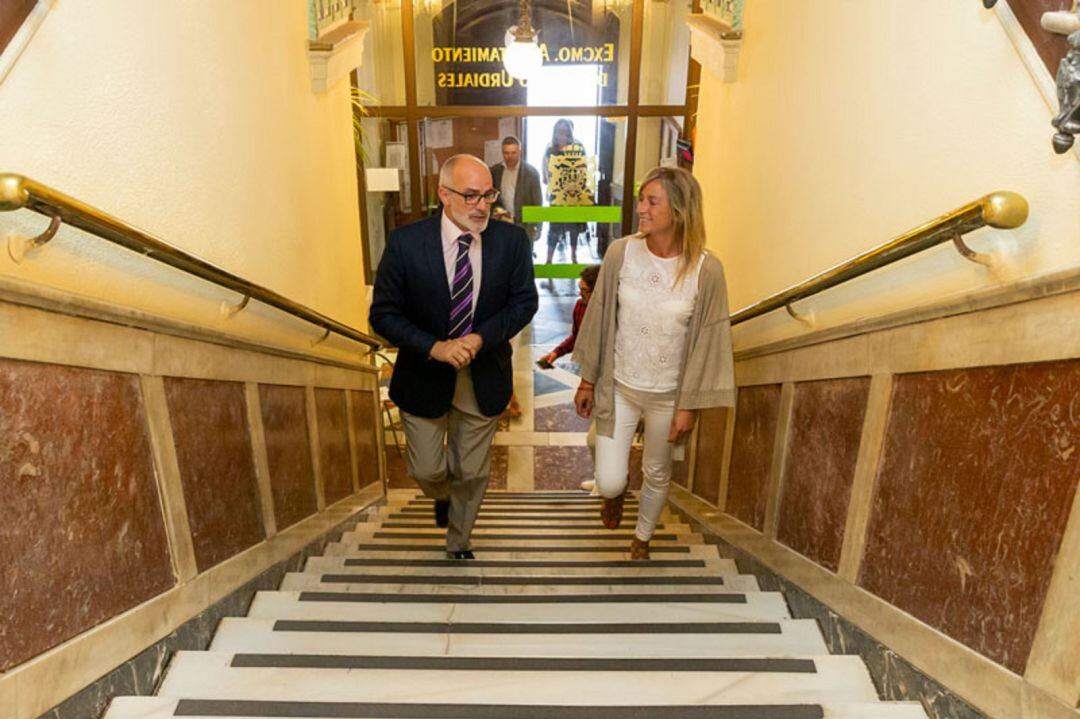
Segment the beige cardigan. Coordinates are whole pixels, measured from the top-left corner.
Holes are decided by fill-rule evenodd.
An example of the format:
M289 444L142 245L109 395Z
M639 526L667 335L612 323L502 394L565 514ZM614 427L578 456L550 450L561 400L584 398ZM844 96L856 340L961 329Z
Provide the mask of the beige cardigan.
M721 262L706 252L699 275L698 293L690 320L676 397L676 409L686 410L733 405L735 396L731 331L725 279ZM627 241L637 236L614 241L607 250L595 288L577 337L572 360L580 364L582 379L595 385L593 414L598 434L611 438L614 428L614 346L619 275L625 254Z

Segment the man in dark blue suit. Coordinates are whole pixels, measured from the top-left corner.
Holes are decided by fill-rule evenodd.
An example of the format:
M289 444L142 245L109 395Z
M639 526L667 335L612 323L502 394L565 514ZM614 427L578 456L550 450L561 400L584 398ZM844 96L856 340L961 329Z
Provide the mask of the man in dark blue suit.
M434 499L436 525L447 528L446 549L450 558L471 559L470 536L490 476L490 451L498 420L512 394L511 338L530 322L538 306L529 241L523 229L507 223L489 221L490 209L499 197L486 164L469 154L451 157L440 170L438 195L443 205L443 213L394 230L391 234L377 272L370 314L371 329L399 348L389 394L400 409L407 442L408 470L426 495Z

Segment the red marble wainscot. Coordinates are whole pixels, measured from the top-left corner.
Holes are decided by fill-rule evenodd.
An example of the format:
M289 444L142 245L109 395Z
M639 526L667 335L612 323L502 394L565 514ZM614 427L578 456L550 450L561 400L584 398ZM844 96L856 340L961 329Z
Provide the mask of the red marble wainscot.
M322 474L326 504L330 505L352 494L353 490L345 394L345 390L316 388L314 392L318 427L320 470Z
M1066 361L902 375L896 377L859 585L1018 674L1024 673L1080 473L1080 361Z
M739 387L738 394L732 453L725 512L759 530L763 530L767 504L769 479L779 412L781 388L780 384Z
M243 383L166 377L164 384L197 566L200 573L265 539Z
M694 494L713 506L718 506L720 478L725 458L724 447L727 425L731 418L732 409L723 407L700 410L698 414L698 428L693 489Z
M378 457L378 441L377 434L381 427L381 420L376 410L375 393L369 390L352 390L352 408L356 438L356 445L359 474L359 486L363 488L380 480Z
M280 531L315 513L317 509L317 499L308 428L305 391L303 387L272 385L259 385L261 412L266 443L276 526Z
M4 671L171 588L175 582L157 487L148 427L138 382L135 375L0 359L0 671Z
M834 572L838 570L849 503L871 382L867 377L796 383L792 411L778 520L778 541Z

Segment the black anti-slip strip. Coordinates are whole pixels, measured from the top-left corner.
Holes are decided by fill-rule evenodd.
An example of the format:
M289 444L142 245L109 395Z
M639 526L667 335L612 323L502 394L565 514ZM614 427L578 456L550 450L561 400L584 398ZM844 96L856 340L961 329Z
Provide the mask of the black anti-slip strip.
M686 560L517 560L482 560L416 559L350 558L343 563L347 567L439 567L520 568L657 568L704 568L706 564L705 560L694 559Z
M585 672L692 672L816 674L814 660L782 658L585 658L514 657L386 656L291 654L241 654L234 654L230 666L237 668L371 669L460 671Z
M599 518L572 524L557 524L547 523L540 525L525 525L507 522L503 523L495 522L479 521L474 525L474 529L515 529L524 530L531 529L554 530L566 530L599 528L600 524ZM384 522L380 526L385 529L430 529L432 525L430 518L424 521L402 522ZM659 524L655 529L664 529L664 524Z
M442 594L425 593L421 594L389 593L302 591L299 596L300 602L387 603L457 604L552 604L657 603L667 604L680 603L747 604L746 595L734 593L664 594L649 593L635 594L542 594L528 595L516 594L506 595Z
M583 521L594 520L597 526L601 520L599 511L579 514L551 514L537 513L533 510L528 510L532 513L524 514L485 513L481 512L478 516L480 520L531 520L554 521L571 521L576 520ZM415 520L433 522L433 515L428 512L403 512L399 513L390 513L385 517L389 520ZM635 516L633 512L628 511L624 514L628 517Z
M553 498L557 499L566 498L586 498L592 496L582 491L545 491L523 492L510 492L493 490L486 492L484 499L542 499ZM415 500L426 500L431 501L429 498L421 494L416 494L410 499ZM637 495L629 495L632 497Z
M621 548L613 547L550 545L511 545L485 548L481 545L472 547L474 552L517 553L582 553L605 552L620 552ZM362 543L356 546L359 551L405 552L418 551L446 551L443 543L415 544L370 544ZM660 545L650 547L650 553L654 555L659 553L676 554L690 554L690 548L686 545ZM550 537L555 540L563 537Z
M635 535L631 532L620 533L616 532L584 534L534 535L520 533L503 533L481 534L476 536L476 540L524 540L533 539L538 540L556 538L560 540L631 540ZM441 531L428 533L390 532L376 530L372 536L377 539L393 538L410 539L429 539L443 536ZM656 541L672 541L678 539L678 535L669 533L667 534L654 534L652 539Z
M294 719L503 719L510 717L517 719L824 719L823 709L816 705L704 706L700 705L602 706L514 705L480 704L431 704L214 700L183 699L178 702L174 715L180 717L266 717Z
M598 497L586 497L579 499L560 499L536 501L504 499L489 500L485 499L480 507L495 507L507 505L550 507L579 507L586 506L599 507L603 500ZM414 500L398 506L406 507L429 508L433 507L433 501ZM638 502L632 499L626 499L623 506L636 506Z
M632 585L655 586L718 586L724 584L724 578L719 576L609 576L605 575L585 576L562 576L544 575L522 576L412 575L329 574L320 576L320 582L331 584L422 584L488 586L517 586L536 585L559 586L623 586Z
M480 515L491 514L567 514L577 515L586 514L594 514L599 516L600 511L598 506L555 506L551 507L539 506L495 506L485 507L481 506ZM429 517L432 513L431 507L423 506L404 506L398 507L400 512ZM622 510L629 510L635 506L631 504L624 504Z
M665 634L778 635L782 633L781 624L773 622L611 623L462 623L436 622L375 622L308 620L276 620L273 631L290 632L448 634L499 634L516 635L583 634L587 635L606 634L648 635Z

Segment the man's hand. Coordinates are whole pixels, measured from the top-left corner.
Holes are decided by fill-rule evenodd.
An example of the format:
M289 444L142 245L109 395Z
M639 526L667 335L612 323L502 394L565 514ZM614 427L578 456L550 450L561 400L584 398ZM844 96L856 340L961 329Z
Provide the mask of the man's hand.
M582 380L575 395L574 401L577 413L580 416L587 419L591 418L594 402L594 386Z
M478 354L483 345L483 340L482 336L474 332L461 337L459 341L466 345L466 347L470 349L473 359Z
M695 412L691 410L676 410L672 420L668 440L670 444L678 441L685 435L692 431L695 421Z
M468 365L476 355L465 342L462 338L444 341L436 341L430 351L430 358L452 365L456 369L460 369Z

